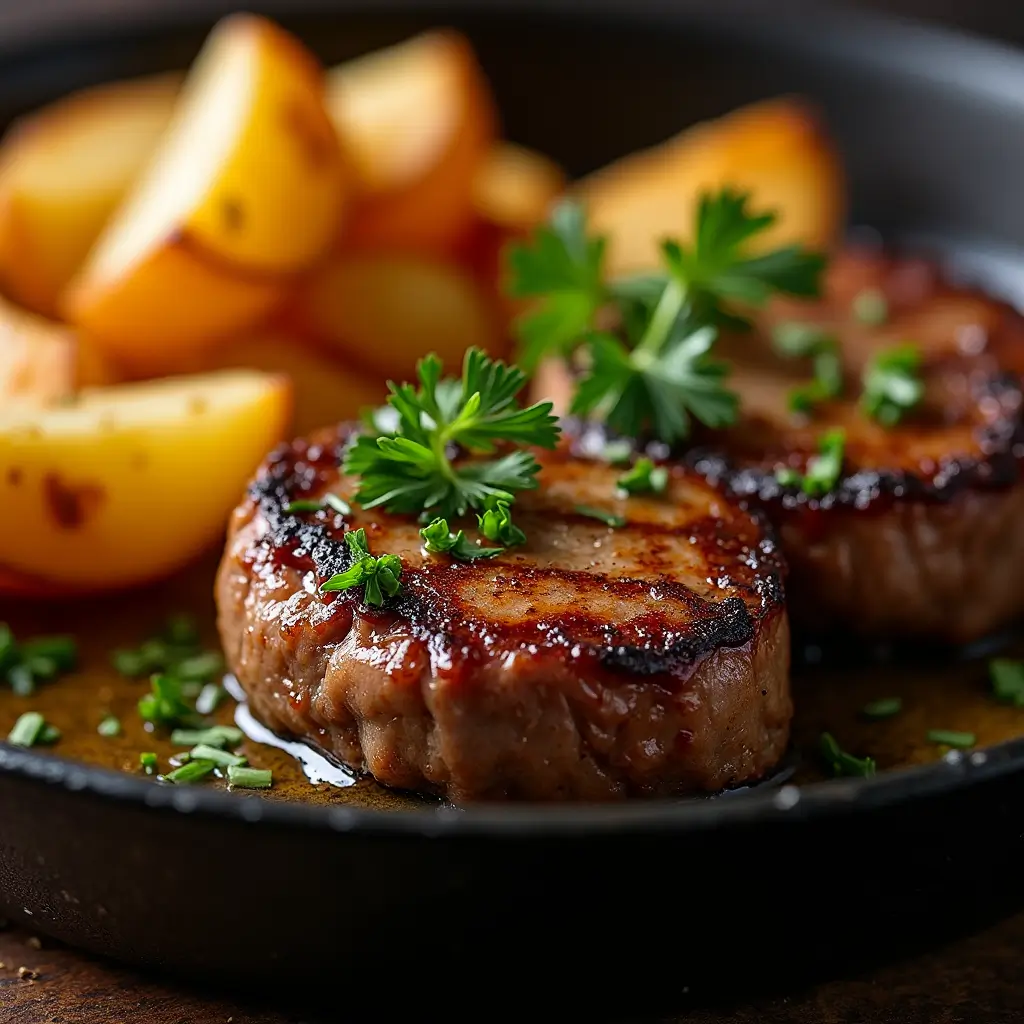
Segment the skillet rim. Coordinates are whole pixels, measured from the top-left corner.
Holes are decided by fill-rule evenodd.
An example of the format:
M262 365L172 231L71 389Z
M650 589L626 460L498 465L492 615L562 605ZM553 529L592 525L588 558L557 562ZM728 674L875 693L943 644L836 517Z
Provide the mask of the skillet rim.
M0 742L0 773L38 787L86 793L96 799L129 805L144 813L189 814L254 825L366 835L448 838L479 836L566 836L637 831L688 832L868 812L908 800L952 792L1024 771L1024 736L970 753L955 751L930 764L886 771L867 779L842 779L678 801L657 800L604 804L503 804L390 811L278 801L208 789L160 785L143 778ZM606 21L706 29L736 43L757 39L758 46L781 45L793 53L827 54L839 64L864 66L876 74L892 68L897 57L900 72L1016 110L1024 122L1024 51L980 36L873 12L788 2L767 10L756 0L721 0L669 7L658 0L591 0L584 15L591 25ZM0 54L23 62L70 44L81 50L95 44L130 46L132 39L200 29L238 6L227 0L217 0L202 7L125 10L115 28L77 12L51 34L27 23L10 25L0 12ZM541 19L568 19L581 13L573 0L451 0L442 4L421 0L291 0L284 17L310 17L329 14L432 14L437 21L452 13L464 16L521 13ZM249 3L250 12L282 16L282 3Z

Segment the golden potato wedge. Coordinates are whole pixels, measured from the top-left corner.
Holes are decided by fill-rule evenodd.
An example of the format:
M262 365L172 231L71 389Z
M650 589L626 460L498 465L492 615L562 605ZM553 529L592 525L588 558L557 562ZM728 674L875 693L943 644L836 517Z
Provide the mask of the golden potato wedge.
M561 167L549 158L533 150L509 142L501 141L491 147L473 179L471 192L474 211L481 220L512 232L525 232L545 220L553 202L565 188L566 176Z
M0 407L22 401L38 405L51 404L69 399L82 387L115 383L115 372L100 355L65 325L51 321L0 299Z
M85 258L104 225L146 163L169 122L183 76L170 74L107 84L77 92L15 122L0 142L0 285L8 296L25 306L50 317L56 316L58 296Z
M146 170L107 226L61 301L67 317L121 360L141 372L160 372L162 348L196 349L255 323L271 307L294 275L314 263L333 242L345 198L347 177L335 133L324 107L322 74L314 58L293 38L263 18L237 14L221 21L211 34L185 84L170 125Z
M205 370L249 367L288 377L292 387L293 409L288 431L293 434L305 434L319 427L357 418L363 409L384 404L387 392L383 377L363 373L318 350L303 339L270 329L219 347L206 357L200 369Z
M448 253L472 222L472 180L496 136L497 116L490 88L467 38L452 30L436 30L331 69L327 77L327 105L342 142L353 163L360 195L342 232L345 245L405 252Z
M334 258L312 276L301 293L292 314L301 334L315 339L349 363L371 373L400 380L409 379L419 358L433 350L450 369L459 368L466 348L475 345L500 355L503 348L496 314L479 282L463 268L420 257L364 253Z
M786 97L746 106L717 120L693 126L659 146L624 157L578 182L572 191L585 202L594 231L608 235L608 268L613 274L648 268L658 262L658 243L667 235L687 240L692 230L695 203L702 191L728 185L751 191L755 208L777 210L779 222L761 236L758 245L767 248L793 242L828 248L837 241L845 218L845 186L841 162L814 112L802 101Z
M4 522L17 527L0 531L0 565L17 576L51 581L55 597L70 589L107 590L157 579L183 565L219 538L229 513L261 458L281 437L289 415L290 389L283 378L254 371L229 372L88 390L73 403L44 410L0 409L0 501Z

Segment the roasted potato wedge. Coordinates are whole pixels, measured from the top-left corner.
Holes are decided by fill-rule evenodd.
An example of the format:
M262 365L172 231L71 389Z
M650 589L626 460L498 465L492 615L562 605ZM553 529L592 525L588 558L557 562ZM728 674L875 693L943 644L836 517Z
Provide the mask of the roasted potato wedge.
M116 373L97 351L65 325L51 321L0 299L0 409L18 401L40 406L68 400L82 387L115 383Z
M468 40L456 31L436 30L331 69L327 77L327 105L344 148L353 162L360 195L342 233L344 245L404 252L448 253L468 228L473 217L472 182L496 135L497 116L490 88Z
M363 409L383 404L387 392L384 382L380 377L355 370L305 341L280 331L266 330L222 345L206 356L197 369L204 370L250 367L287 377L292 386L293 410L288 431L293 434L305 434L319 427L357 418Z
M53 595L68 589L102 591L158 579L188 562L220 537L227 516L263 455L281 438L289 416L290 392L285 378L248 370L87 390L73 403L38 411L17 407L0 409L0 506L7 529L0 531L0 566L17 576L50 582Z
M497 316L480 283L462 267L420 257L362 253L333 259L310 278L290 316L301 334L314 339L348 363L376 375L402 380L411 377L418 359L433 350L449 368L458 369L466 349L474 344L496 354L503 351Z
M526 232L546 219L552 204L566 186L566 176L561 167L543 154L510 142L500 141L491 147L473 179L471 194L474 212L480 220L511 232Z
M8 297L44 315L56 317L58 296L83 261L107 221L147 161L170 120L183 75L171 74L103 85L77 92L15 122L0 142L0 283Z
M322 74L314 58L292 37L263 18L239 14L222 20L212 33L187 79L170 125L150 163L97 242L83 267L68 286L62 305L67 317L137 373L161 373L165 349L195 350L257 322L278 299L293 276L321 258L334 239L348 188L344 161L324 106Z
M719 119L691 127L661 145L625 157L577 182L572 192L586 204L592 229L608 236L608 268L612 274L645 269L659 262L658 245L667 236L687 240L692 230L695 205L701 192L729 184L750 191L756 209L776 209L779 221L758 240L763 249L794 242L827 249L837 241L845 218L845 186L841 162L814 112L798 99L782 98L746 106Z

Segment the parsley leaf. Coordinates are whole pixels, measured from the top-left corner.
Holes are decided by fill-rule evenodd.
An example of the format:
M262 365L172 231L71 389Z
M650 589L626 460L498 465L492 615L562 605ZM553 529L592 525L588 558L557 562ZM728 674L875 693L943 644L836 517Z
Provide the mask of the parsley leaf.
M630 470L616 481L618 488L628 494L632 495L644 493L662 494L666 489L668 482L668 469L663 466L658 466L649 458L641 456Z
M481 515L477 517L479 529L485 538L502 544L508 547L525 544L527 538L523 530L513 523L509 503L499 499Z
M924 385L918 376L921 360L920 350L912 345L904 345L878 352L865 368L861 404L865 414L887 427L895 426L906 412L915 407L924 396Z
M466 353L461 382L441 379L441 360L433 353L420 361L417 370L420 386L389 383L389 402L398 414L398 430L394 436L360 436L345 454L344 472L361 478L355 498L365 508L381 507L399 514L419 513L423 522L438 516L453 520L471 508L485 508L494 500L512 501L515 491L534 488L539 467L532 453L519 448L492 460L472 459L457 465L452 461L456 447L473 454L494 454L500 441L553 449L560 432L549 401L521 408L515 398L527 379L520 369L489 358L483 351L473 348Z
M876 774L876 762L871 757L858 758L842 750L832 735L828 733L823 733L820 739L820 751L823 758L833 775L842 776L868 777Z
M545 354L566 355L580 347L586 349L587 363L572 403L572 413L600 417L620 433L634 435L649 429L669 445L688 436L692 417L715 429L735 422L739 399L723 385L728 368L707 357L721 327L749 327L746 310L763 304L776 292L799 296L817 295L825 258L792 245L761 255L749 255L748 244L775 221L774 213L751 213L746 193L727 188L701 196L691 246L669 239L662 244L662 270L607 282L602 280L603 239L587 237L582 208L562 206L552 224L537 230L532 248L518 247L511 252L511 294L545 296L545 305L519 320L523 359L530 368ZM609 322L617 324L613 332L605 329Z
M514 297L542 299L538 307L518 318L515 327L521 348L516 358L530 373L544 355L559 353L565 354L589 329L594 316L608 299L602 275L606 239L587 237L583 207L569 200L564 200L555 206L549 224L538 227L530 245L516 244L510 247L507 258L510 272L509 294Z
M399 557L391 554L374 556L369 553L365 530L361 528L345 533L345 540L356 561L344 572L335 574L320 586L321 592L341 591L364 585L364 600L366 604L379 606L383 604L384 596L393 597L400 591L401 561Z
M833 429L824 434L819 441L819 453L808 460L807 468L804 474L791 467L779 467L775 472L775 477L781 486L798 486L810 497L820 497L830 492L836 485L841 475L845 448L845 432L841 429Z
M438 518L419 531L424 541L424 546L428 552L449 554L456 559L464 561L495 557L504 551L503 547L486 548L472 543L461 529L456 532L450 532L446 518Z
M627 519L623 516L611 512L594 506L584 505L578 505L573 509L577 514L600 521L611 528L620 528L627 525Z

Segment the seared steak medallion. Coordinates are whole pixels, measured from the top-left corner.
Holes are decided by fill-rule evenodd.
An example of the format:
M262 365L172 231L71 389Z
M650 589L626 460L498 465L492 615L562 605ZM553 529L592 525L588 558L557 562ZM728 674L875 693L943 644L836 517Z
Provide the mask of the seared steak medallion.
M734 496L759 501L777 528L789 571L786 593L795 630L968 642L986 635L1024 612L1024 513L1021 371L1024 366L1024 320L1016 311L974 290L952 286L927 260L890 257L875 251L850 251L832 261L821 301L776 300L752 335L723 338L716 350L734 365L729 385L741 395L740 419L733 428L696 436L683 461ZM789 321L806 321L838 340L843 366L843 397L820 403L809 416L788 411L788 394L811 378L810 361L777 356L770 340L773 326ZM880 351L909 344L920 350L924 398L895 427L884 427L859 408L863 367ZM846 431L843 469L835 485L822 495L804 494L799 485L779 483L781 466L803 475L824 434L837 426ZM564 370L549 365L535 383L534 394L556 396L556 409L565 408L570 380ZM881 323L865 323L854 312L866 293L885 314Z
M389 786L432 792L458 802L486 799L609 800L634 794L671 795L717 790L764 777L786 748L791 713L788 626L775 547L759 519L682 466L672 468L666 495L620 498L614 482L621 471L567 451L540 452L540 487L518 497L514 515L528 542L493 559L462 562L424 552L415 520L357 509L348 517L329 510L290 514L288 502L333 493L348 499L356 486L337 469L348 432L343 427L288 446L270 457L233 519L217 583L220 632L227 657L257 716L279 732L303 737ZM380 607L364 605L361 589L321 595L319 584L352 563L344 532L364 527L371 552L402 558L401 593ZM578 510L591 505L627 518L617 529Z

